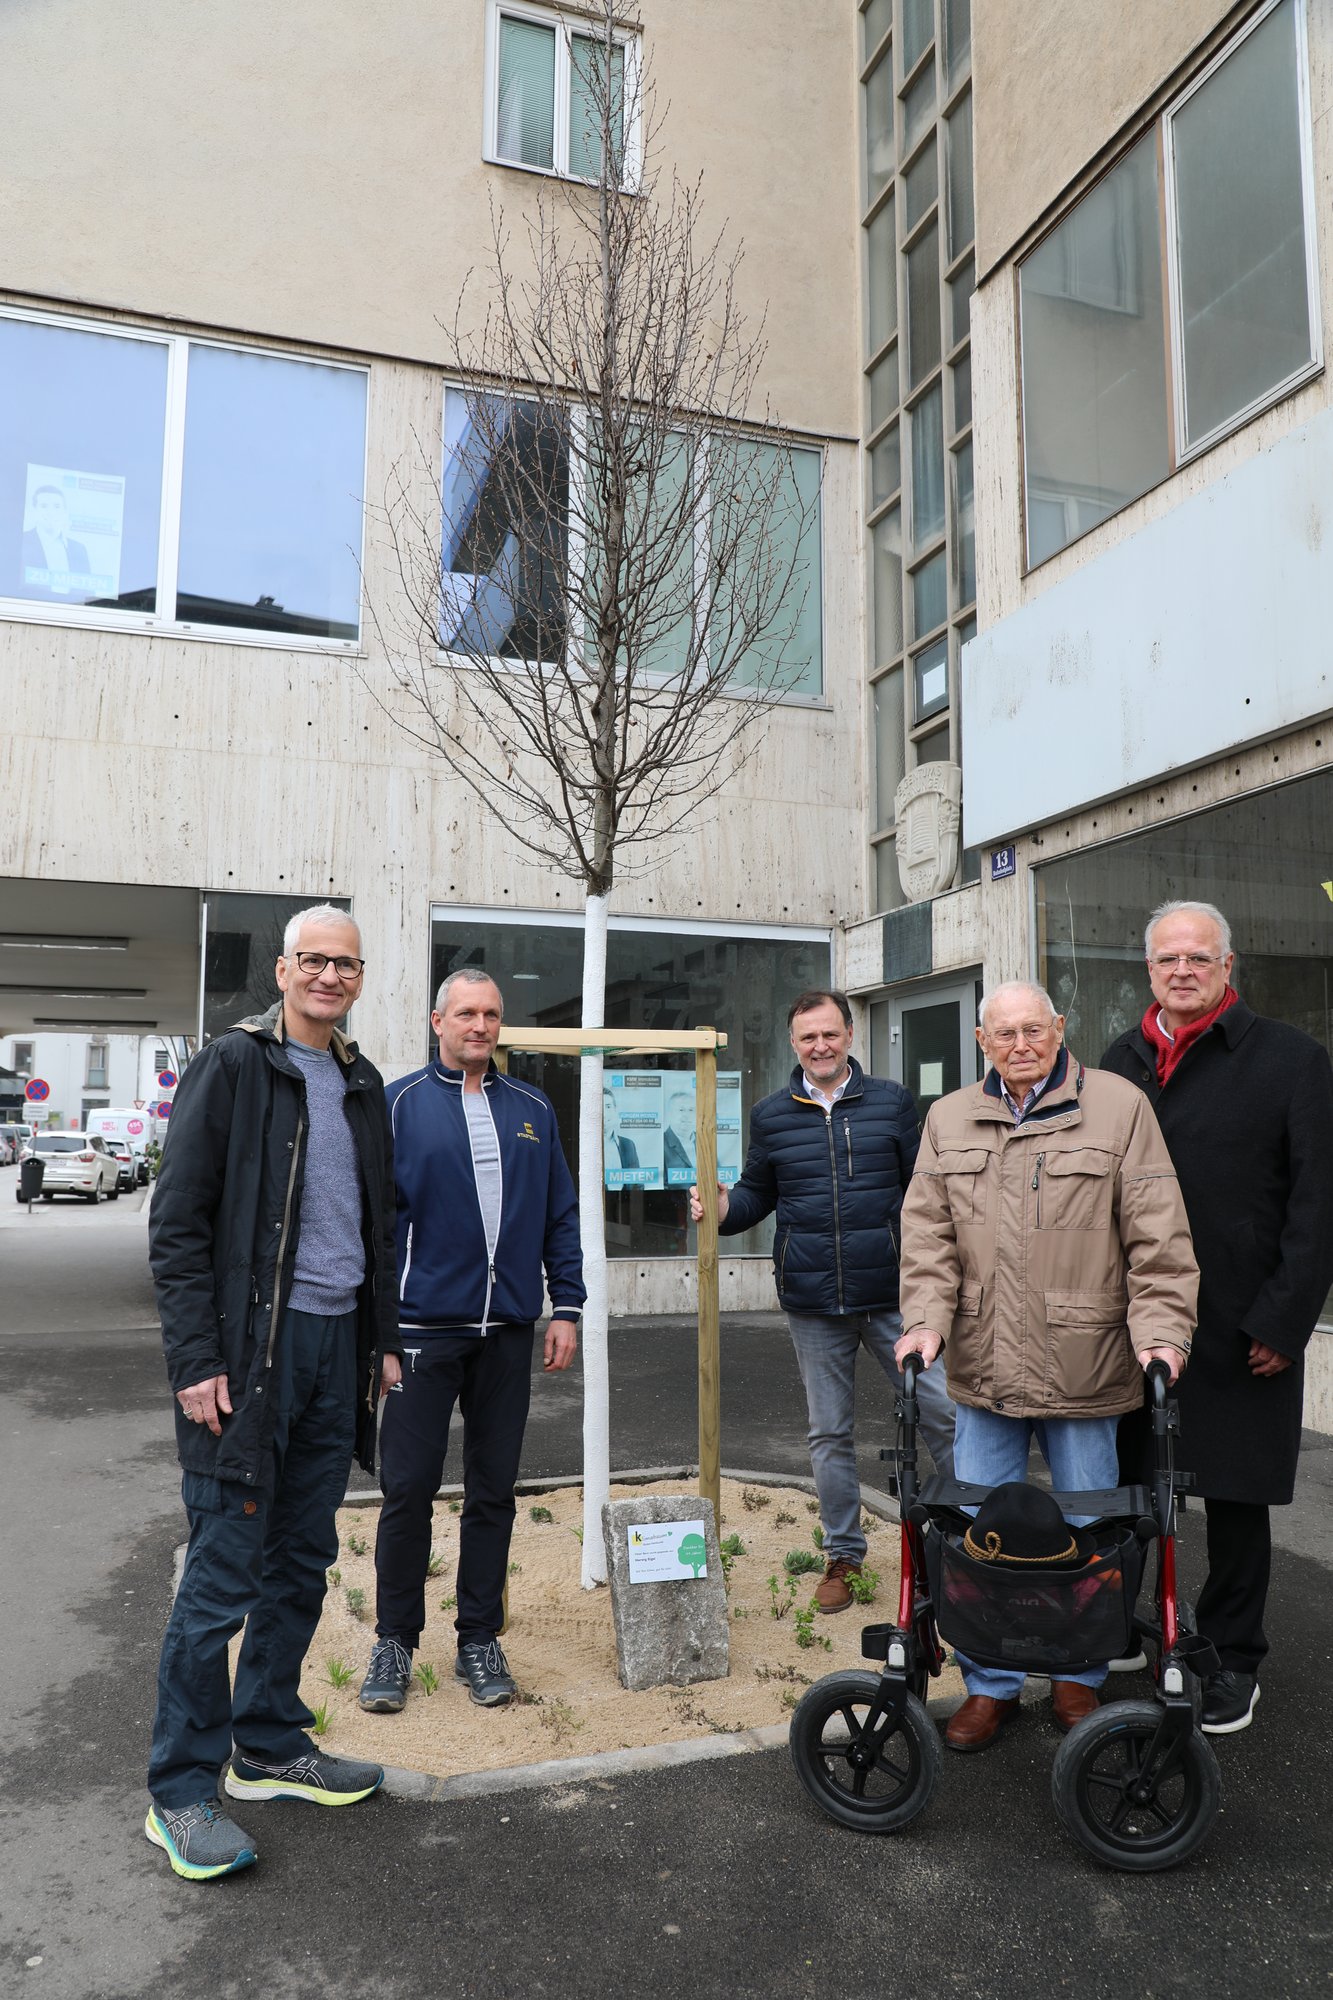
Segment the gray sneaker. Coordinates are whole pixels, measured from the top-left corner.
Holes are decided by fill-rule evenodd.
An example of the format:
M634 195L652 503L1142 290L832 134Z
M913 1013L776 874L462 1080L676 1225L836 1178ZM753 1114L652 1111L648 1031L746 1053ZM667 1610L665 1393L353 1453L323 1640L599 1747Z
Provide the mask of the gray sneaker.
M511 1702L517 1694L517 1688L498 1640L492 1640L488 1643L472 1642L460 1646L455 1665L455 1678L467 1683L471 1701L485 1706L499 1706Z
M412 1651L392 1636L378 1637L371 1653L368 1670L360 1690L359 1705L363 1710L373 1713L396 1713L404 1709L412 1676Z
M210 1880L254 1864L259 1857L248 1835L227 1816L216 1797L176 1810L152 1804L143 1827L149 1841L165 1850L174 1873L188 1880Z
M236 1751L223 1779L226 1792L233 1797L260 1800L295 1798L330 1806L343 1806L355 1803L376 1791L383 1782L383 1769L378 1765L337 1757L313 1749L282 1765L265 1765Z

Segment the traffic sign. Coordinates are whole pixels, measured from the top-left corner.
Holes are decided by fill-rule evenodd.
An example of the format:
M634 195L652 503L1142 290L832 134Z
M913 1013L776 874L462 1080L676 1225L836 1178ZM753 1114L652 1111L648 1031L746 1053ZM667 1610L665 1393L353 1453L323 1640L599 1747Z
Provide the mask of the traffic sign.
M163 1090L173 1090L177 1083L177 1075L169 1069L165 1069L157 1075L158 1086Z
M37 1103L45 1102L49 1096L50 1092L49 1084L41 1078L31 1078L25 1086L25 1097L27 1101Z
M171 1109L171 1102L165 1100L156 1105L156 1116L164 1120L169 1117Z

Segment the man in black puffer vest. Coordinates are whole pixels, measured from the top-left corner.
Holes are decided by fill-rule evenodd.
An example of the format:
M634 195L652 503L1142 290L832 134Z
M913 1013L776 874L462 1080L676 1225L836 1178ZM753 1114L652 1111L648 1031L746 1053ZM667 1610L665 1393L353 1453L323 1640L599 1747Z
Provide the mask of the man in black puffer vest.
M789 1009L788 1026L797 1063L787 1088L766 1097L753 1109L745 1168L735 1187L717 1190L720 1234L737 1235L777 1209L774 1265L779 1303L785 1308L807 1399L812 1467L819 1500L827 1568L815 1594L821 1612L841 1611L852 1602L849 1579L858 1575L866 1552L854 1442L855 1365L863 1343L897 1388L902 1384L893 1349L902 1328L898 1310L900 1211L920 1140L915 1103L903 1085L865 1074L850 1054L853 1035L851 1009L844 994L821 989L800 994ZM944 1384L925 1372L918 1381L922 1429L938 1471L952 1476L953 1407ZM691 1189L694 1219L703 1212Z

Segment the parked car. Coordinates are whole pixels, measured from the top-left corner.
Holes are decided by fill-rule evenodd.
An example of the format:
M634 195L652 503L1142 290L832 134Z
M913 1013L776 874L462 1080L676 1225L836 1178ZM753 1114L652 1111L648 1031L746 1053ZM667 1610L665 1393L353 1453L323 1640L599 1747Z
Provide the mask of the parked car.
M78 1131L37 1133L23 1152L25 1157L34 1155L44 1161L42 1200L50 1202L57 1193L76 1194L91 1202L119 1199L119 1165L100 1136Z
M0 1124L0 1165L13 1164L17 1161L24 1142L24 1135L20 1126L14 1123Z
M139 1182L138 1163L128 1140L112 1137L103 1142L118 1164L117 1191L133 1191Z

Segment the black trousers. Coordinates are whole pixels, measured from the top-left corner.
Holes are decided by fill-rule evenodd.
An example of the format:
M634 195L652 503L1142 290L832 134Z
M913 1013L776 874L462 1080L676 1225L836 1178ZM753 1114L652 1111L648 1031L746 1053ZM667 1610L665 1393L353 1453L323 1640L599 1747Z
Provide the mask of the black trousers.
M490 1641L503 1624L503 1595L515 1509L514 1492L530 1398L533 1327L495 1329L488 1333L422 1337L417 1347L406 1335L403 1381L386 1399L380 1442L382 1506L376 1544L377 1633L416 1649L425 1623L425 1584L431 1548L432 1506L443 1475L451 1416L456 1401L463 1417L463 1502L456 1587L458 1644Z

